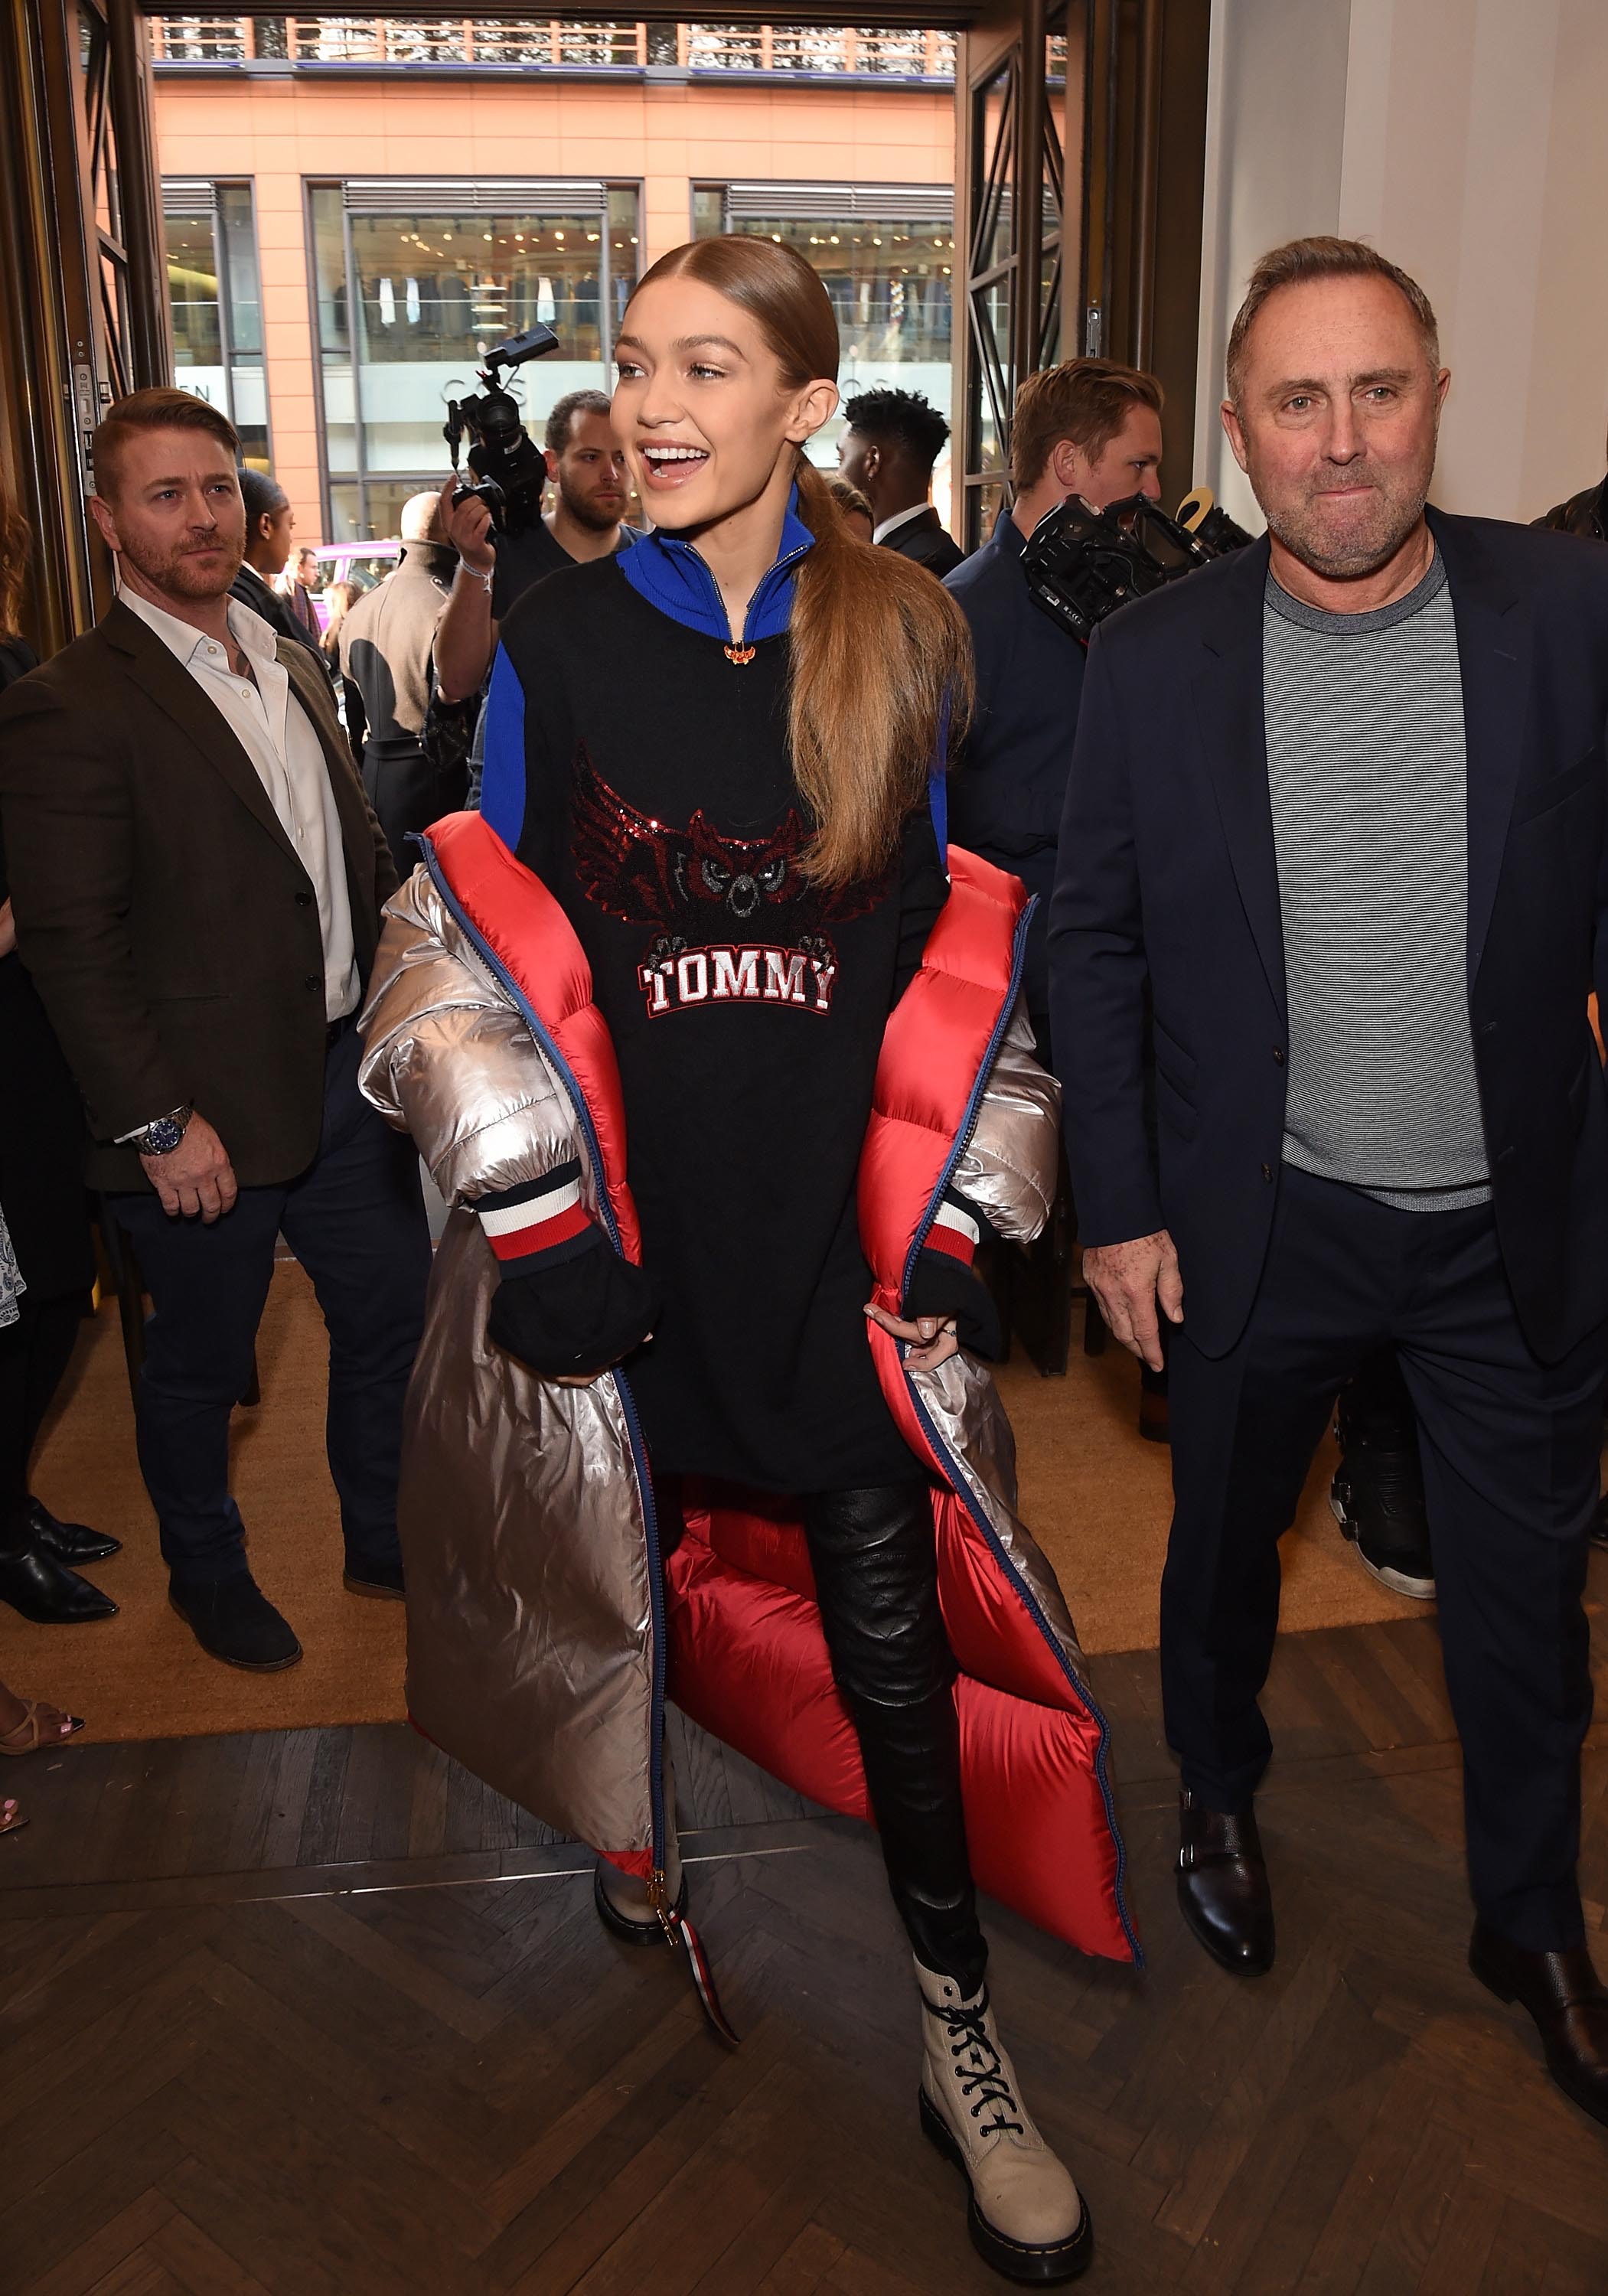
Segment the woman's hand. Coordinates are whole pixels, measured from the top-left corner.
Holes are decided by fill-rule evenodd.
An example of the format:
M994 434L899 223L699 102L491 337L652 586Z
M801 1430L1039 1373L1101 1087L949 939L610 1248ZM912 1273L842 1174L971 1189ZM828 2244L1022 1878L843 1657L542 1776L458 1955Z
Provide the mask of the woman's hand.
M17 937L12 900L8 898L0 906L0 958L11 955L17 948Z
M868 1318L897 1339L908 1344L909 1351L905 1359L907 1366L918 1370L934 1369L960 1352L956 1321L926 1315L910 1322L896 1317L874 1301L866 1303L864 1312Z

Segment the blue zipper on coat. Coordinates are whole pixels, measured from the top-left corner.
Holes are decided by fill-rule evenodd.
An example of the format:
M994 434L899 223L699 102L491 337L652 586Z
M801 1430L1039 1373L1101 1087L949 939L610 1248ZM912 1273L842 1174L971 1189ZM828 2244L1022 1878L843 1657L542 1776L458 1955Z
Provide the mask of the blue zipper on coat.
M1071 1666L1038 1601L1014 1566L985 1513L974 1504L968 1481L956 1468L950 1484L1018 1595L1074 1694L1096 1726L1095 1775L1117 1858L1113 1889L1119 1915L1136 1969L1144 1967L1144 1951L1129 1916L1125 1898L1126 1850L1116 1816L1108 1764L1109 1728L1102 1710ZM907 1291L916 1261L948 1187L974 1130L989 1076L1015 1006L1024 960L1027 928L1038 901L1031 896L1015 928L1009 988L988 1046L954 1145L912 1243L903 1275L903 1291ZM901 1355L901 1366L916 1417L936 1455L954 1462L919 1394Z
M666 1660L665 1619L660 1547L651 1474L634 1399L623 1372L611 1372L621 1401L643 1510L648 1558L652 1636L651 1711L652 1732L650 1784L652 1831L652 1856L654 1871L663 1871L665 1852L662 1752ZM610 1241L616 1252L624 1257L619 1227L609 1199L605 1165L591 1114L578 1083L550 1035L505 967L493 953L445 880L434 847L427 835L421 840L431 880L448 910L508 995L561 1079L579 1122L596 1184L597 1204Z

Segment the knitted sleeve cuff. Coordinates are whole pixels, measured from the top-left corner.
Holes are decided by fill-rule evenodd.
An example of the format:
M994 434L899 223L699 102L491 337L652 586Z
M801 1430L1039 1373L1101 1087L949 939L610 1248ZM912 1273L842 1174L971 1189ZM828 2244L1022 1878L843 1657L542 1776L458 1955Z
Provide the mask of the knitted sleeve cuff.
M980 1216L956 1190L947 1188L922 1249L939 1252L970 1268L983 1234L985 1224Z
M945 1193L915 1262L906 1293L906 1314L913 1318L929 1315L955 1319L962 1345L989 1360L1003 1360L1009 1349L992 1297L972 1264L979 1243L989 1231L985 1218L956 1192L949 1189Z
M588 1250L602 1234L586 1209L581 1195L579 1160L571 1159L539 1179L480 1197L473 1206L504 1277L531 1273L538 1268L552 1267Z

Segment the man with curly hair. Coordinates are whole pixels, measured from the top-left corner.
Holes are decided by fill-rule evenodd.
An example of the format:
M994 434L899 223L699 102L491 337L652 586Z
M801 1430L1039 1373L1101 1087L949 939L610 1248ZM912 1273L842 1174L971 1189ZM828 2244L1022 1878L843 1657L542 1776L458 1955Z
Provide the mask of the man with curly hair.
M839 473L867 496L875 520L873 540L917 562L940 579L961 562L964 554L945 529L930 500L933 467L950 434L946 418L919 392L881 387L845 399L846 427L839 445Z

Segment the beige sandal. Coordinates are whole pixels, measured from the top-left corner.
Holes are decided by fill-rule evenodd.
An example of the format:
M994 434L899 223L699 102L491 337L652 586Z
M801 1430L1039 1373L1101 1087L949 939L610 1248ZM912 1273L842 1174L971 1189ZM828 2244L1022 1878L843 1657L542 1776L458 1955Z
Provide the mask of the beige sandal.
M9 1733L0 1734L0 1756L22 1757L59 1744L85 1727L84 1720L69 1715L65 1716L66 1727L45 1736L40 1718L43 1712L51 1710L47 1702L24 1700L24 1720Z
M30 1821L21 1813L19 1804L12 1799L7 1798L0 1801L0 1836L21 1830Z

